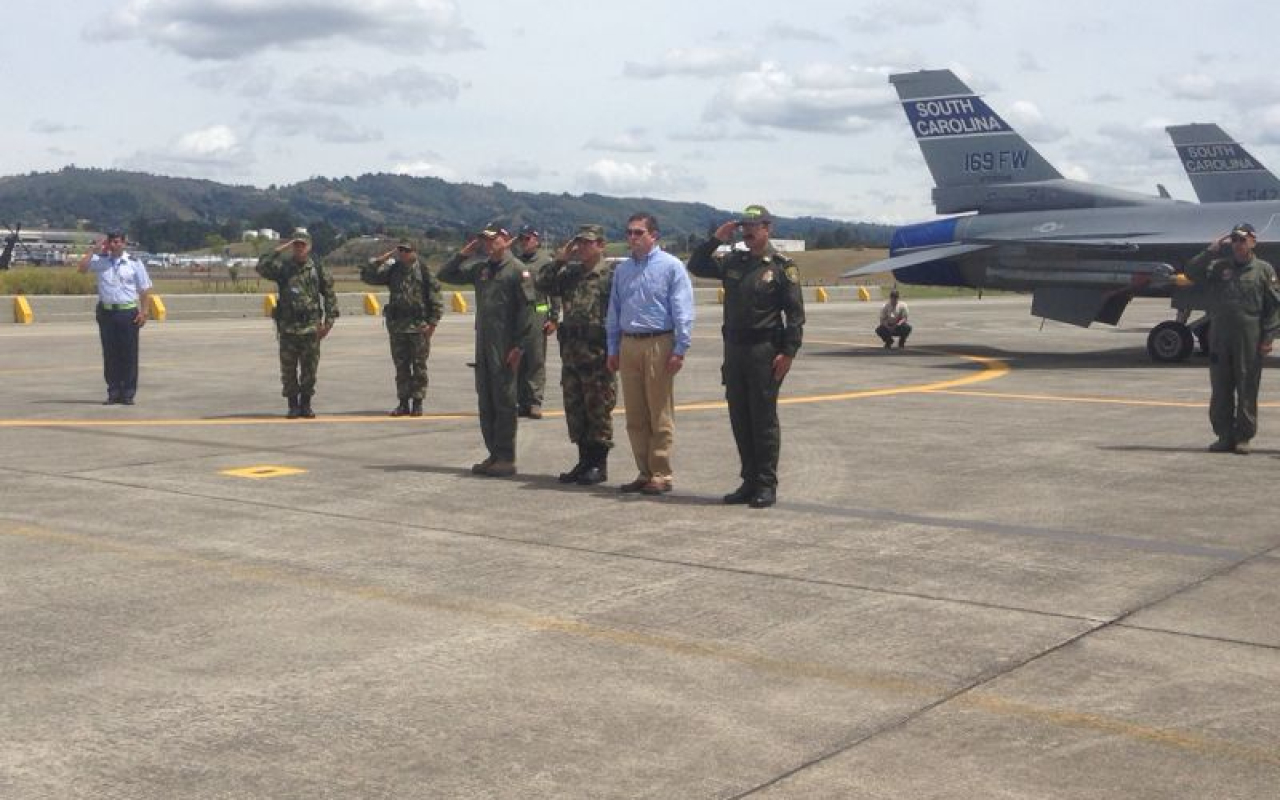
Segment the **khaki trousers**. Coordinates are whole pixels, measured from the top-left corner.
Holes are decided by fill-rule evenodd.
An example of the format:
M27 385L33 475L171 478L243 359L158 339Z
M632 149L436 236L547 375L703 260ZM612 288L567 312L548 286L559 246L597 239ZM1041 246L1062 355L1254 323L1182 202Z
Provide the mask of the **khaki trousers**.
M628 436L639 474L647 478L670 481L672 477L671 458L674 430L674 405L673 394L674 376L668 373L666 366L673 349L674 335L669 333L651 337L640 338L623 335L620 347L619 373L624 397Z

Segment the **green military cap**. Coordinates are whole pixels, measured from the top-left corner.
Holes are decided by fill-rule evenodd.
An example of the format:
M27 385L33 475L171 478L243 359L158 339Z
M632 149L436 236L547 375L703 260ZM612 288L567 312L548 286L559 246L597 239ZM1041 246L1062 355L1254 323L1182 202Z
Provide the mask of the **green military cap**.
M590 241L598 241L602 242L606 240L605 234L603 226L596 224L585 224L580 226L574 236L574 239L580 239Z
M754 204L746 207L743 211L738 220L738 224L761 223L771 223L773 218L769 211L763 205Z
M495 220L489 223L479 232L479 236L486 239L491 239L500 235L509 238L511 235L506 228L502 221Z
M295 228L290 238L291 243L301 241L311 244L312 238L306 228Z
M412 241L406 238L402 238L397 241L396 248L397 250L413 251L416 249Z

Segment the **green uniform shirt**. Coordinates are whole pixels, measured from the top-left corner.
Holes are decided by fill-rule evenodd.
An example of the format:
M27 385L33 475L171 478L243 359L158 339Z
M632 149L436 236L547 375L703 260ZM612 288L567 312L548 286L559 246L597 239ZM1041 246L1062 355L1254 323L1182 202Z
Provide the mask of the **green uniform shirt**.
M438 274L439 280L453 284L470 284L474 286L476 303L476 338L477 358L486 353L495 358L493 363L501 363L512 348L520 347L533 327L533 307L536 295L532 275L523 264L508 252L499 262L493 263L486 259L470 260L460 252L447 261Z
M535 324L539 327L547 321L558 321L561 313L560 300L556 294L536 287L536 294L534 304ZM519 253L515 257L523 263L535 280L543 267L551 262L552 258L540 249L529 254Z
M276 252L262 256L255 269L262 277L276 282L278 290L277 306L273 315L280 332L295 335L315 334L322 324L331 324L340 316L331 274L325 266L309 256L301 264L289 253Z
M360 274L363 281L372 285L388 286L390 298L383 310L389 333L409 333L426 326L436 325L442 317L444 306L440 281L415 257L410 263L402 264L397 260L371 261L361 267Z
M1210 334L1210 350L1220 352L1240 346L1243 355L1256 353L1260 341L1271 341L1280 329L1280 292L1275 271L1270 264L1255 257L1243 265L1236 264L1232 257L1216 258L1214 251L1204 250L1186 265L1185 273L1191 280L1204 286L1208 300L1208 311L1211 319Z
M695 276L720 280L724 289L724 323L726 340L732 341L733 336L756 332L777 331L779 352L794 358L801 345L805 315L798 270L793 261L772 250L759 258L744 250L733 250L725 256L717 258L714 253L722 243L713 237L696 247L688 261L688 270Z

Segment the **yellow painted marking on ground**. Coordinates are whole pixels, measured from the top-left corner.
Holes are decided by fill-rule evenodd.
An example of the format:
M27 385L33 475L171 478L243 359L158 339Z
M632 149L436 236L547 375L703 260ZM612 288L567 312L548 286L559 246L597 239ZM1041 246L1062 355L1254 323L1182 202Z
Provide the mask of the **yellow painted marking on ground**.
M307 473L306 469L285 466L265 465L255 466L222 470L218 473L224 475L252 479L262 479L280 477Z
M984 397L1006 400L1024 400L1029 401L1119 405L1153 407L1187 408L1202 409L1208 406L1208 402L1168 401L1113 397L1074 396L1018 393L1006 393L990 391L965 391L949 390L937 390L937 393L961 396ZM1280 407L1277 403L1266 404L1260 403L1260 407Z
M202 572L218 572L239 580L318 592L418 610L452 613L488 622L615 645L635 647L682 657L703 659L746 667L787 679L814 680L846 688L928 700L947 694L955 687L854 670L842 666L778 657L739 646L672 635L614 628L548 615L516 605L434 593L414 593L346 580L308 570L191 555L182 552L23 525L9 525L0 520L0 535L79 547L142 561L168 563ZM1204 736L1190 732L1150 726L1093 713L1043 706L1008 699L986 692L969 692L948 702L960 707L1051 726L1100 733L1181 751L1225 757L1280 767L1280 750Z

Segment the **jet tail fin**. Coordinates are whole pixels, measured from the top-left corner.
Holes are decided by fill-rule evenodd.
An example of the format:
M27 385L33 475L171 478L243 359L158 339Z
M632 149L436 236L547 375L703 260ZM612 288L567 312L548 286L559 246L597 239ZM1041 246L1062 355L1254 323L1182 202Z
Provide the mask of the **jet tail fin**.
M1203 203L1236 202L1280 199L1280 180L1215 123L1196 123L1166 127L1198 199Z
M935 182L935 202L943 214L943 205L958 206L964 196L980 197L990 187L1062 179L1061 173L950 70L926 70L892 75L889 79L897 92L913 132Z

